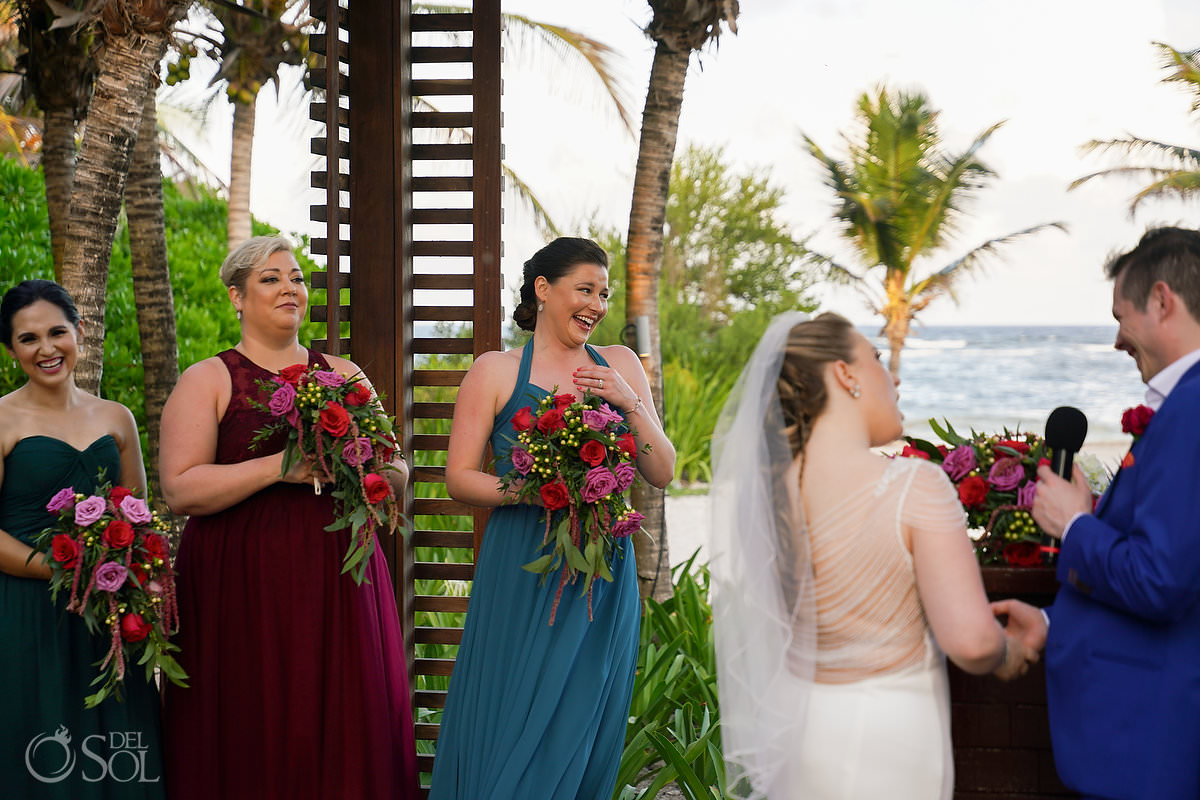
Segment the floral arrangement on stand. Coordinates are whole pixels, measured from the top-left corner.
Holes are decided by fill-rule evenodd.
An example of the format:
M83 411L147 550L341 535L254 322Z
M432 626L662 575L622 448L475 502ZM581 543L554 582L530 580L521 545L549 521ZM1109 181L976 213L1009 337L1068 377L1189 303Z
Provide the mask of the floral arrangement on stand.
M34 542L35 553L44 553L51 572L50 593L56 603L60 593L68 592L67 611L82 616L89 631L97 634L107 629L111 644L105 657L97 663L101 673L91 682L100 689L83 699L86 707L93 708L112 695L121 700L121 688L130 664L144 665L146 681L152 681L156 670L177 685L186 686L187 675L171 654L180 648L168 639L178 628L178 611L165 522L126 487L102 484L92 496L76 493L73 487L62 488L47 504L47 511L58 516L55 524L45 529Z
M523 567L545 578L559 570L559 582L549 620L552 626L564 587L583 575L582 595L588 596L589 622L592 617L591 601L595 577L612 582L609 564L617 539L626 538L639 529L644 516L630 508L623 494L635 483L637 448L634 435L622 416L599 398L586 392L580 401L572 394L550 394L540 400L535 411L528 407L518 410L512 424L517 436L510 455L514 469L501 477L501 486L517 501L541 503L545 508L543 546L553 543L552 549Z
M255 403L256 407L269 412L277 421L256 432L254 444L264 441L282 427L288 431L280 475L284 475L302 458L313 459L314 493L321 494L323 484L333 484L334 520L325 530L338 531L349 529L353 532L343 563L342 573L350 572L356 583L361 584L376 544L376 531L396 532L404 521L398 499L384 472L397 469L390 463L401 453L393 435L394 421L384 412L360 374L349 378L336 371L297 363L282 370L276 378L258 381L267 401Z
M1040 464L1049 463L1048 450L1042 437L1030 432L1004 430L1002 434L971 433L969 437L961 436L947 420L944 427L931 418L928 424L945 445L911 437L900 455L927 459L941 466L955 486L968 520L968 527L980 563L1025 567L1050 565L1058 549L1043 545L1043 532L1030 514L1036 492L1037 469Z

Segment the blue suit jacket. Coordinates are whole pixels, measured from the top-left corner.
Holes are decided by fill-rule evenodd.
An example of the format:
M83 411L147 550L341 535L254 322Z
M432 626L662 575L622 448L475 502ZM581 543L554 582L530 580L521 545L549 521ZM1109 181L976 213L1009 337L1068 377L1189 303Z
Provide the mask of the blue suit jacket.
M1131 451L1132 463L1120 470L1093 515L1078 518L1063 543L1056 572L1062 586L1051 610L1052 621L1045 656L1051 732L1057 769L1065 784L1085 795L1123 800L1192 800L1200 799L1200 365L1194 366L1176 385Z

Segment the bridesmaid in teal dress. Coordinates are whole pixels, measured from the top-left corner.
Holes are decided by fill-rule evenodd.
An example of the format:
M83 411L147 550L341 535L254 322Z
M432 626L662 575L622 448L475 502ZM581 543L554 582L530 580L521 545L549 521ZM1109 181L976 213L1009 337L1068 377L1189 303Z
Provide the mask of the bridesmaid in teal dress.
M51 281L25 281L7 292L0 304L0 338L29 379L23 386L0 399L0 640L6 649L0 664L0 780L4 797L85 800L104 798L150 800L164 797L157 691L136 667L126 676L123 703L111 697L95 709L85 709L83 701L109 644L107 637L90 635L79 615L65 613L65 597L52 606L47 581L51 573L39 555L30 560L32 539L53 520L44 507L57 490L70 485L80 492L92 492L102 468L107 480L144 493L145 476L136 424L126 407L88 394L75 385L73 371L77 356L79 316L67 292Z
M542 539L541 507L515 503L502 492L497 475L482 470L486 445L491 444L501 475L511 469L512 419L520 409L533 406L550 391L591 391L623 414L636 431L638 447L651 446L636 462L645 481L664 487L673 475L674 451L656 416L646 376L635 354L624 346L591 347L586 340L608 310L607 254L590 240L560 237L526 261L520 303L513 315L517 325L534 334L522 348L480 355L464 378L458 394L447 459L446 484L452 498L476 506L493 507L478 559L464 633L451 680L434 765L430 800L607 800L612 796L624 740L637 656L640 609L633 547L629 539L619 540L611 563L614 582L596 581L589 622L587 603L575 585L563 593L553 627L548 624L557 584L521 569L536 556Z

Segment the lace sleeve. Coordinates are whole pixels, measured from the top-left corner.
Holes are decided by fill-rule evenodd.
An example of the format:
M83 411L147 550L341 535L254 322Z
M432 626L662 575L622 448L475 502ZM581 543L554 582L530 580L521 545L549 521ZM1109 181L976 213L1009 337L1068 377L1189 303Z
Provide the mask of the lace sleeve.
M946 474L936 465L923 461L916 461L913 477L901 502L900 522L911 529L938 535L965 535L966 525L966 516L954 487Z

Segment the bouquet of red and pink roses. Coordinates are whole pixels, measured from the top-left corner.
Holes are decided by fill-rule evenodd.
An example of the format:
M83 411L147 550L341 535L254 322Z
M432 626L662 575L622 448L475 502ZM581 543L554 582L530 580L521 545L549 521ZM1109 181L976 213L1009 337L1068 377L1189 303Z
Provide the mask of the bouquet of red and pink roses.
M1003 434L987 434L972 432L970 437L962 437L947 421L944 428L931 419L929 425L945 446L910 437L900 456L924 458L940 465L954 484L967 517L977 556L982 564L1005 564L1011 566L1041 566L1053 562L1055 549L1043 546L1043 532L1030 515L1036 491L1038 465L1048 462L1049 452L1042 437L1026 432L1004 430Z
M334 521L326 531L352 530L351 541L344 558L342 573L349 572L360 585L375 548L375 531L396 532L403 520L398 500L384 472L397 469L390 463L399 454L391 418L385 414L360 376L346 377L335 371L298 364L282 369L278 377L258 383L269 399L259 405L278 421L256 432L255 443L262 441L284 426L288 432L280 474L285 475L300 458L313 458L314 491L319 494L323 483L333 483Z
M622 494L635 482L637 447L634 437L623 417L599 398L586 392L581 401L571 394L551 394L540 401L535 412L528 407L519 410L511 423L518 434L510 455L514 469L501 478L501 485L519 500L539 502L545 507L543 547L553 542L553 549L523 567L544 577L560 569L559 584L548 623L552 625L564 587L583 575L582 595L588 595L589 621L594 578L613 581L609 563L617 539L626 538L639 529L644 516L630 508Z
M49 591L56 602L60 592L70 592L66 610L81 615L92 634L107 628L111 642L107 655L97 664L101 671L91 685L101 685L98 691L84 699L86 707L94 707L111 695L119 696L128 665L134 663L145 666L147 682L152 680L156 669L175 684L186 687L187 675L170 653L179 651L168 639L179 627L174 580L164 522L126 487L103 484L94 495L86 496L67 486L54 495L45 508L58 517L57 524L42 531L34 545L35 551L43 553L52 572Z

